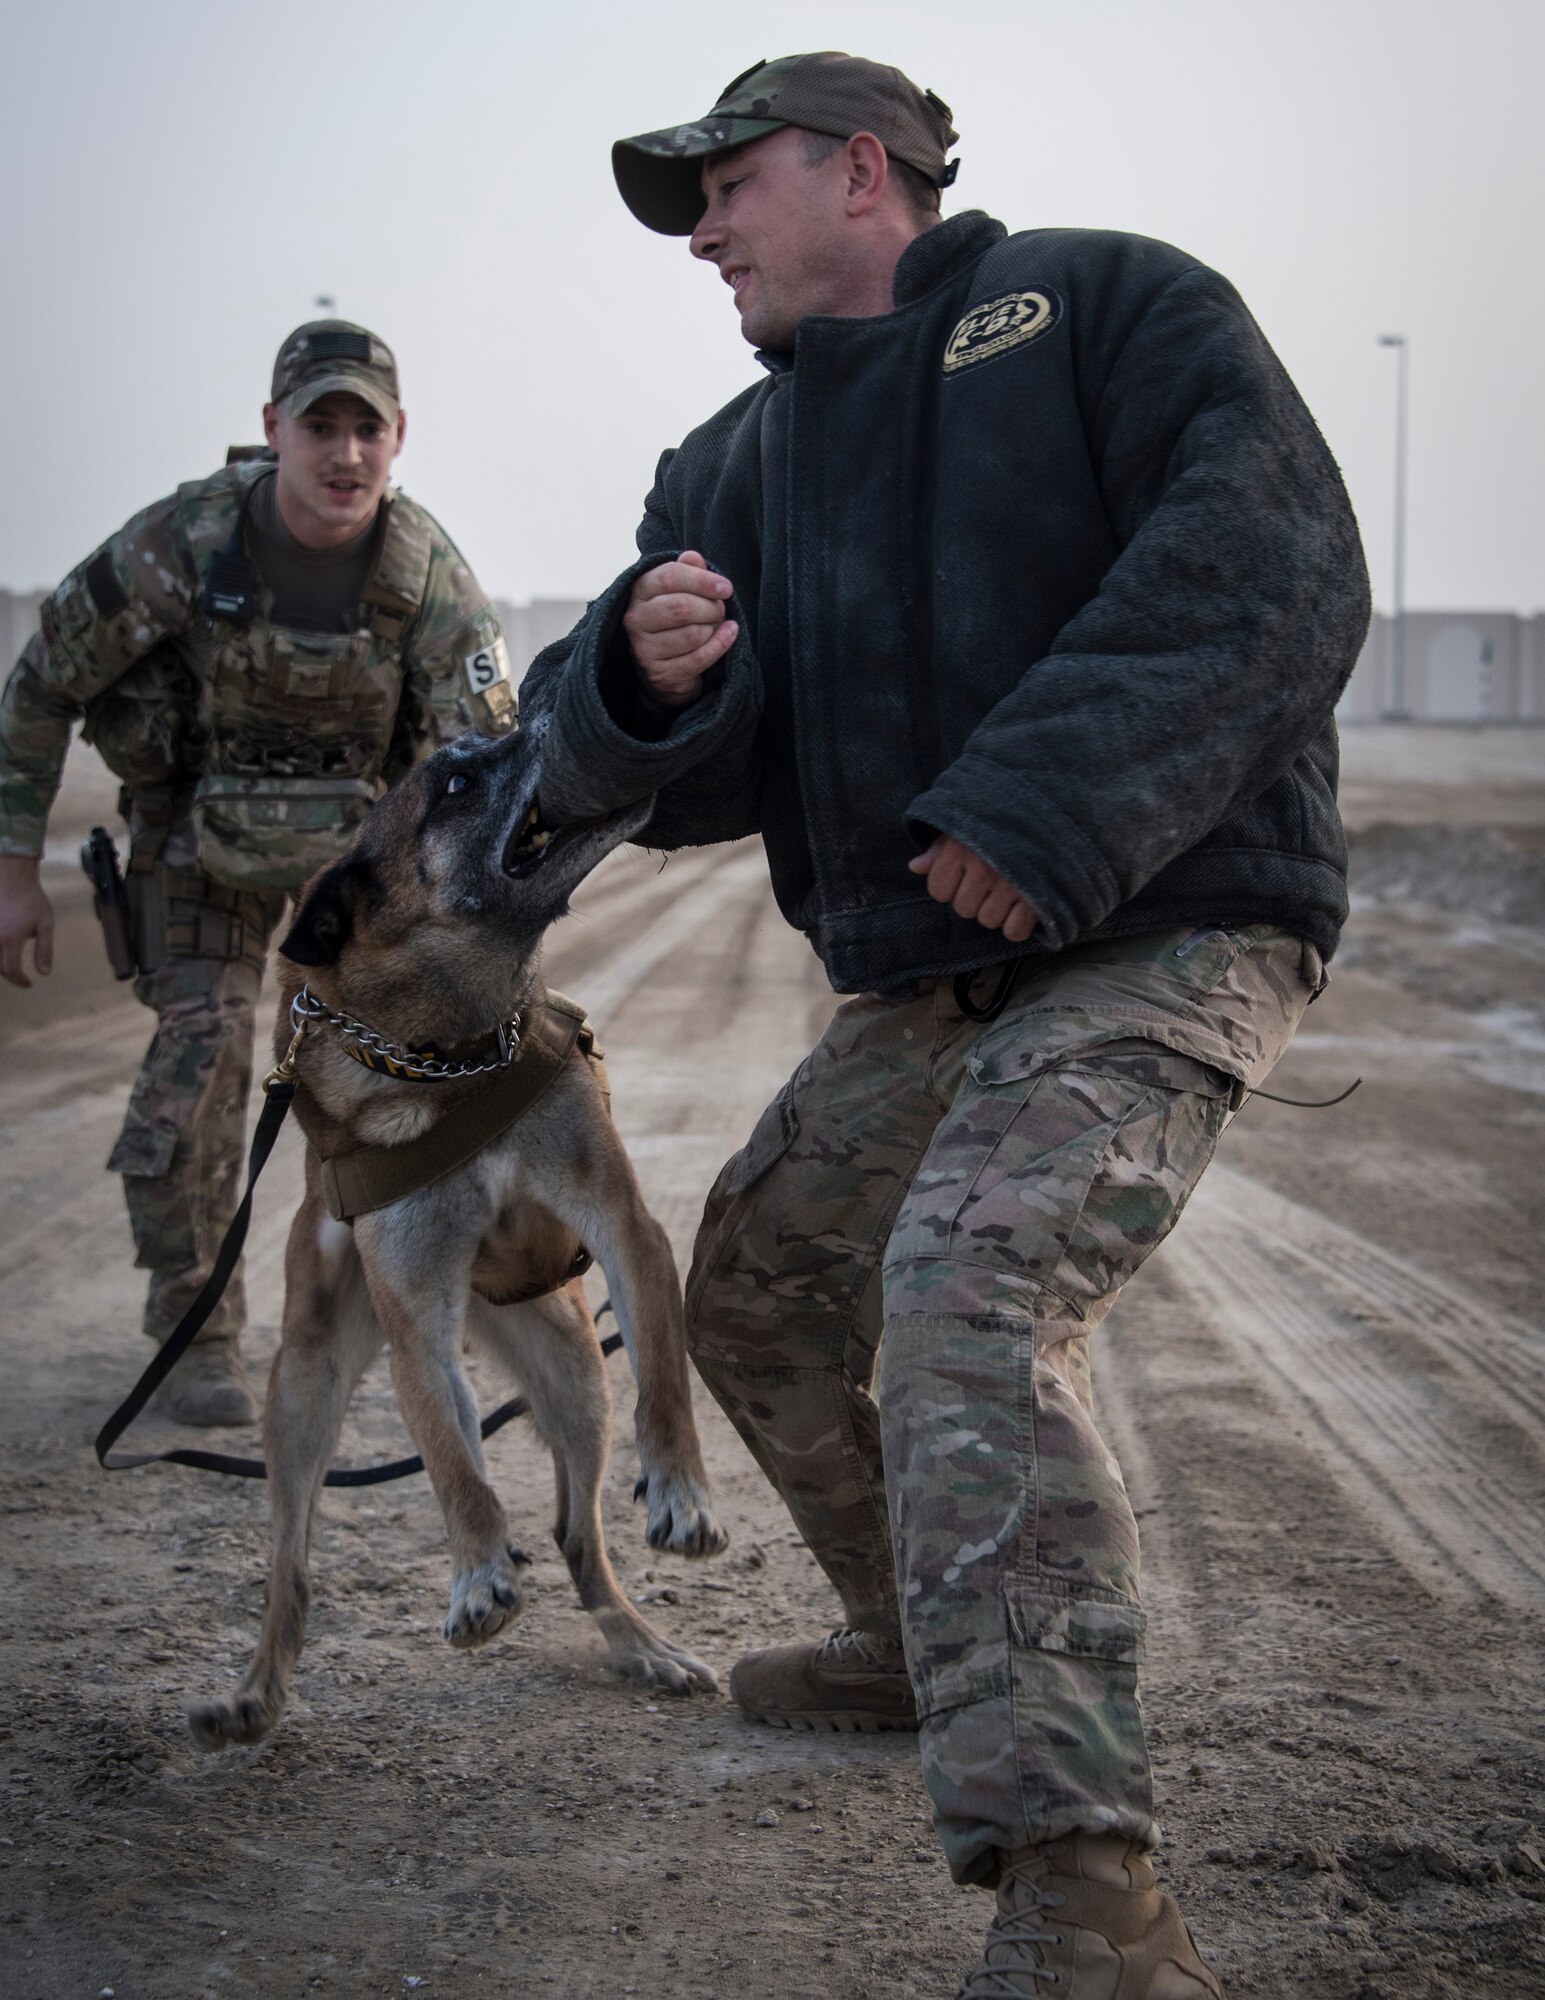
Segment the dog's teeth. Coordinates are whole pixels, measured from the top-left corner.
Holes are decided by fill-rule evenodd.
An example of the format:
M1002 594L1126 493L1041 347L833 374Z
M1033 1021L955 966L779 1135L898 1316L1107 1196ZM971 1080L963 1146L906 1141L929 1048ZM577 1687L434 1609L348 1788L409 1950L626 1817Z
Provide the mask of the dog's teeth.
M540 851L550 842L553 836L550 831L544 830L533 835L529 845L534 850Z

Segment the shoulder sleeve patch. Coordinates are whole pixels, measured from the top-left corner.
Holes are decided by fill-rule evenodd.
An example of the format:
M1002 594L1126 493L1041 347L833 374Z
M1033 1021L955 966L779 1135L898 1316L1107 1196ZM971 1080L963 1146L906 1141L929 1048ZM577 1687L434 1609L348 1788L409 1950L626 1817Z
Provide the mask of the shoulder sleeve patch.
M506 644L501 633L490 642L464 655L462 664L469 695L474 697L485 694L498 683L509 683L510 673Z
M128 607L130 600L118 579L109 548L105 545L92 557L84 572L84 580L97 614L104 619L113 618Z

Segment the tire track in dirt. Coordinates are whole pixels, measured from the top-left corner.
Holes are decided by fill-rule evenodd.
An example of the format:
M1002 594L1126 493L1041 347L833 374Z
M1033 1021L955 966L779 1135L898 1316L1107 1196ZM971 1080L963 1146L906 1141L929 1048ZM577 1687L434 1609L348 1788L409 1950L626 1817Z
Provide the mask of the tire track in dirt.
M653 1211L670 1234L679 1262L685 1266L707 1191L726 1155L743 1141L763 1107L818 1034L834 1001L817 962L790 934L772 901L759 851L752 849L735 866L723 903L703 905L711 913L623 1003L617 1042L605 1042L615 1083L614 1110ZM588 984L581 995L592 1005Z
M626 1002L661 964L686 948L699 932L720 920L736 903L766 893L767 867L759 850L728 850L720 861L684 892L677 881L666 884L662 876L656 893L661 911L649 910L652 920L636 924L636 934L615 946L602 963L584 973L582 999L598 1029L604 1032Z
M695 850L665 858L667 865L643 850L626 846L606 858L575 894L569 914L549 932L544 956L550 979L561 987L568 981L582 993L591 974L607 966L620 948L646 931L655 918L724 864L734 850L723 848Z
M1545 1605L1545 1463L1536 1426L1545 1387L1545 1335L1471 1303L1455 1288L1401 1261L1343 1226L1227 1167L1215 1166L1202 1183L1165 1255L1166 1273L1201 1307L1221 1338L1304 1427L1334 1479L1368 1519L1373 1534L1427 1590L1474 1602L1488 1598L1525 1608Z

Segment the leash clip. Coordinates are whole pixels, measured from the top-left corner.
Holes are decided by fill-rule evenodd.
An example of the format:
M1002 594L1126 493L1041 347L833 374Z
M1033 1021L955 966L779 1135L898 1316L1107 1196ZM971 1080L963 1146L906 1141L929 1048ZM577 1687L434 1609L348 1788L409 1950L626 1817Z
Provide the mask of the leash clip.
M281 1088L294 1085L297 1060L310 1021L303 1015L298 1014L292 1005L292 1019L295 1023L295 1030L286 1053L279 1063L266 1074L263 1081L263 1089L266 1096Z

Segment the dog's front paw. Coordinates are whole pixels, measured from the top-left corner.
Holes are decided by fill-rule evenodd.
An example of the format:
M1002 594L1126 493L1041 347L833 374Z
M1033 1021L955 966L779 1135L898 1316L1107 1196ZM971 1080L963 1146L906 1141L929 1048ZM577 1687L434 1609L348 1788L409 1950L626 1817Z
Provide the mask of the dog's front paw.
M186 1712L189 1729L198 1747L211 1752L234 1746L255 1744L268 1734L282 1713L282 1702L249 1690L239 1690L228 1697L190 1704Z
M615 1642L612 1649L612 1666L618 1676L639 1689L665 1693L674 1697L686 1697L696 1689L713 1694L719 1689L716 1675L708 1665L651 1630L648 1634L631 1633Z
M515 1563L510 1552L502 1551L495 1557L455 1575L450 1607L443 1626L444 1637L452 1646L471 1649L488 1642L523 1610L524 1599Z
M705 1488L692 1478L646 1473L637 1481L634 1498L647 1497L646 1540L651 1547L698 1558L716 1556L729 1546L730 1535L720 1524L712 1508Z

